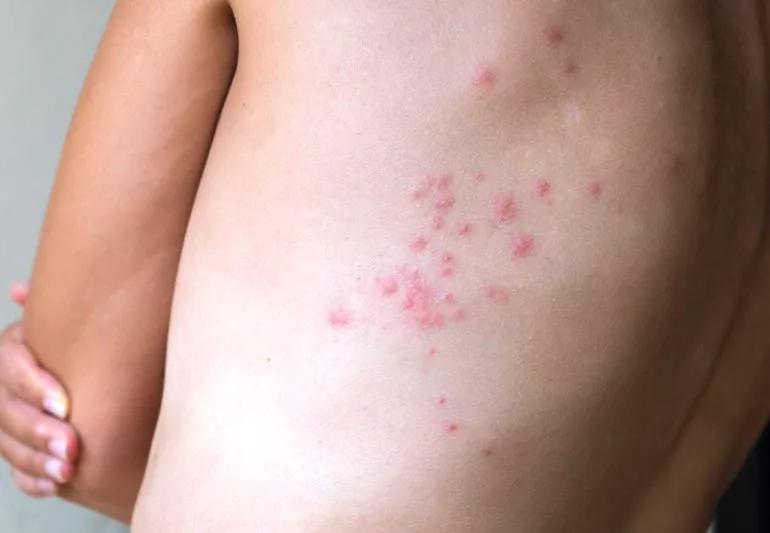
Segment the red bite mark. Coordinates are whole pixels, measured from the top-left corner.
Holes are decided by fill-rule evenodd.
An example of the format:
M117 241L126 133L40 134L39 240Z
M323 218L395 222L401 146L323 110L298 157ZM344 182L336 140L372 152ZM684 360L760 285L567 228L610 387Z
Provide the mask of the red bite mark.
M329 311L327 319L329 324L333 327L337 328L341 328L346 326L350 324L351 318L351 313L342 307L338 307Z
M510 290L504 287L497 285L487 285L483 290L485 297L496 303L502 304L506 303L510 300L511 292Z
M456 225L455 233L460 236L466 236L470 235L472 227L469 222L461 222Z
M483 172L479 171L475 173L473 177L474 181L479 182L481 182L485 180L486 178L485 174Z
M381 294L384 296L389 296L395 294L398 290L399 286L396 278L392 276L387 276L389 277L377 278L376 281L377 285Z
M552 189L552 185L550 181L542 179L537 181L535 188L536 192L539 197L543 198L547 197L550 193Z
M443 218L439 216L434 216L431 222L431 227L436 231L440 230L444 227L445 223Z
M493 453L493 451L491 447L485 447L482 451L485 457L488 457L492 455Z
M440 327L444 322L445 318L439 308L435 291L425 280L418 270L404 271L404 297L401 304L401 308L419 325L426 328Z
M494 86L496 82L497 78L496 74L489 66L483 65L478 67L475 73L473 81L474 85L478 87L487 88Z
M588 193L593 199L597 199L601 196L603 192L603 188L601 184L597 182L593 182L588 185L588 190L587 188Z
M427 239L419 235L410 242L409 247L413 252L420 252L424 251L427 247L428 243Z
M440 396L437 401L437 402L439 405L443 405L446 404L447 400L444 396Z
M459 427L457 423L453 422L449 422L445 424L445 431L448 433L453 433L458 431Z
M562 28L555 26L546 29L545 34L547 40L549 44L554 45L558 45L563 43L565 37Z
M513 238L511 242L511 250L514 258L519 258L531 255L534 249L535 242L533 236L528 234L523 234Z
M515 218L516 212L516 207L512 194L500 194L493 199L493 212L495 220L499 223L510 223Z

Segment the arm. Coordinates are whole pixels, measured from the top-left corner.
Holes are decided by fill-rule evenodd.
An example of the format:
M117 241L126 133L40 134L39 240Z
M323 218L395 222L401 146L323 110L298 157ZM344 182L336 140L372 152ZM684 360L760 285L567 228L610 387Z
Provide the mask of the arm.
M43 364L63 381L71 398L71 421L81 434L82 448L76 477L59 495L125 521L129 520L145 466L160 403L166 337L173 286L186 225L219 114L234 70L237 45L230 9L221 0L118 0L84 87L65 143L41 236L24 317L25 339Z

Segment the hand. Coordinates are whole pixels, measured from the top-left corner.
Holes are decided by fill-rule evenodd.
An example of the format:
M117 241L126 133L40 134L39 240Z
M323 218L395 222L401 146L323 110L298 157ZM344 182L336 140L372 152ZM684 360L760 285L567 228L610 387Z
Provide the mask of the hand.
M62 385L39 365L24 343L20 322L15 322L0 333L0 455L10 463L13 478L18 487L29 496L38 497L56 495L59 484L69 481L74 473L74 464L79 448L78 438L73 427L66 422L69 402ZM19 305L24 305L28 291L25 284L14 284L10 291L11 298Z

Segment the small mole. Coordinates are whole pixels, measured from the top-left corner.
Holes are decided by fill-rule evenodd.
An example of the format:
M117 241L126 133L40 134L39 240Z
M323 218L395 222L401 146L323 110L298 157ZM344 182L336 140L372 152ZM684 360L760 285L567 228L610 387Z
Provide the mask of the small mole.
M351 316L350 312L340 307L329 311L328 316L328 322L332 327L341 328L347 326L351 320Z
M593 199L597 199L601 196L603 192L603 188L601 184L597 182L591 182L588 187L588 193Z
M494 86L496 82L497 77L494 71L488 66L483 65L478 67L474 76L473 82L475 86L484 88L488 88Z
M410 241L409 247L412 251L417 252L421 252L425 250L428 244L428 240L421 236L419 236Z
M531 254L534 248L534 236L527 234L523 234L515 237L511 242L511 249L514 258L519 258L527 256Z
M512 194L500 194L494 198L493 205L493 211L495 220L499 223L510 223L514 219L516 212L514 200Z

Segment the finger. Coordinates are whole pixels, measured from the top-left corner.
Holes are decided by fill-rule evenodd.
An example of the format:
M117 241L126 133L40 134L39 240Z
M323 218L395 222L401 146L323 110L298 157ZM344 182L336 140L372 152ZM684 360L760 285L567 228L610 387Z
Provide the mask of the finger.
M15 469L11 469L11 474L14 481L18 488L27 495L34 498L38 498L54 496L57 492L58 488L55 482L46 478L38 478L27 474L21 471Z
M23 445L4 433L0 432L0 453L13 468L33 477L47 478L60 483L64 483L71 479L74 469L73 465Z
M70 462L76 460L78 451L78 438L73 428L67 424L51 416L44 414L38 409L15 398L6 398L0 401L0 428L10 437L22 444L39 452L46 453Z
M0 387L5 387L10 393L32 405L37 406L61 419L66 419L69 408L68 398L63 388L53 376L40 367L25 345L21 343L9 342L11 343L0 344Z
M26 302L28 295L29 291L29 287L28 283L24 282L16 282L10 286L9 292L12 300L19 305L23 306Z

